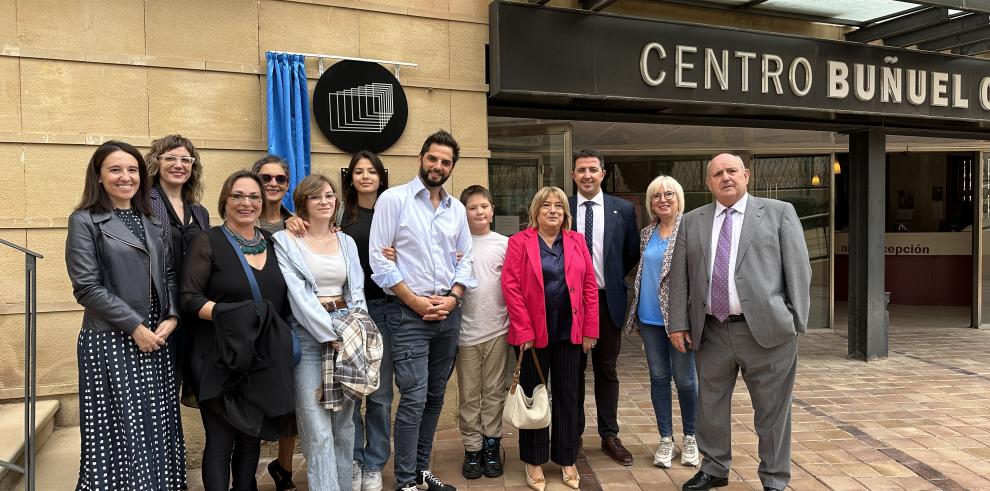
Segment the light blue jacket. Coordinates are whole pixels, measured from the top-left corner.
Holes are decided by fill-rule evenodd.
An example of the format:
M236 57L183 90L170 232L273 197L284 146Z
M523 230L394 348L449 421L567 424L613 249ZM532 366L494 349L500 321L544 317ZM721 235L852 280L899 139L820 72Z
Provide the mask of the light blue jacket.
M316 340L322 343L336 341L339 337L339 330L334 321L318 300L316 280L302 256L296 237L284 230L273 234L275 253L287 287L290 306L293 316L298 324L302 325ZM363 291L364 281L364 274L360 263L356 244L351 237L341 232L337 233L346 266L347 279L343 288L343 297L349 309L359 308L367 311L367 305Z

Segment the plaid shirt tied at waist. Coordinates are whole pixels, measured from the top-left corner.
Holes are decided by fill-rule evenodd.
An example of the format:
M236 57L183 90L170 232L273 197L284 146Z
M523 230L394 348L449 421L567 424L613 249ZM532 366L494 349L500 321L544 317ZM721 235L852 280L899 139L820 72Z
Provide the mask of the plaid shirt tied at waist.
M383 339L377 327L366 311L362 309L349 309L345 315L335 320L340 350L334 349L331 343L324 343L322 359L323 381L319 401L323 408L333 411L342 409L345 398L356 401L373 392L379 387L380 366L383 354Z

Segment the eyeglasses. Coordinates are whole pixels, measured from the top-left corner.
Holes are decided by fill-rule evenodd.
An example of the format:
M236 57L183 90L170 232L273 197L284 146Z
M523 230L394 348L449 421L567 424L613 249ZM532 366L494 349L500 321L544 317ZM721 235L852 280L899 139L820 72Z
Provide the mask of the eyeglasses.
M283 185L287 183L288 179L287 175L277 175L263 174L259 174L259 176L266 185L273 180L279 185Z
M244 201L244 200L248 200L253 203L260 203L263 199L261 195L257 194L251 194L247 195L240 193L233 193L227 196L229 200L235 203L240 203Z
M669 201L674 199L677 195L672 191L666 191L661 193L655 193L651 198L653 202L660 202L661 198L665 199Z
M307 200L314 202L320 202L321 200L325 200L328 202L334 202L336 199L336 195L332 193L327 193L322 195L320 194L313 194L307 195Z
M170 164L174 164L178 162L187 165L191 165L195 163L196 159L192 157L188 156L177 156L169 154L164 154L159 156L159 159L164 162Z

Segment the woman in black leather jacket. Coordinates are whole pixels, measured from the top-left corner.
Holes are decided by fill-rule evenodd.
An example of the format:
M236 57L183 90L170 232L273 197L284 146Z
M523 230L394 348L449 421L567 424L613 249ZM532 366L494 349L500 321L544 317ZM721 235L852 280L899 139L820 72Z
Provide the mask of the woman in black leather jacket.
M176 375L168 344L178 322L177 283L161 235L161 222L152 214L149 199L147 167L139 150L126 143L108 140L95 151L87 167L83 199L69 218L65 255L67 270L77 302L85 308L77 348L80 405L81 457L77 490L109 490L132 489L176 490L186 488L185 453L176 387Z

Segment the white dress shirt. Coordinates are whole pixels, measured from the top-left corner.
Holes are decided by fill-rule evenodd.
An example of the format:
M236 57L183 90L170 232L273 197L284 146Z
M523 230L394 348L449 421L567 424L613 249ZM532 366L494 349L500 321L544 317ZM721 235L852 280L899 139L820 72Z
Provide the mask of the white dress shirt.
M575 230L583 235L585 234L585 217L586 207L584 203L590 201L594 203L592 206L593 212L593 220L592 255L596 281L599 289L605 289L604 270L604 255L603 251L605 211L604 208L604 196L601 189L596 196L589 200L579 193L577 195L575 215L576 225Z
M439 295L459 282L468 290L478 285L472 271L473 263L473 245L464 206L442 189L440 205L435 208L430 200L430 193L417 175L410 182L385 190L377 200L369 238L369 260L372 271L371 279L389 294L393 294L391 288L402 281L415 294L420 296ZM380 250L386 246L396 248L396 258L394 262L385 258ZM458 261L455 255L463 251L463 257Z
M738 251L738 246L748 198L748 192L731 207L735 211L732 220L732 233L728 271L729 315L743 314L735 282L735 267ZM711 294L712 276L720 230L725 218L725 206L716 201L710 248L709 277L709 287L706 313L711 314Z

